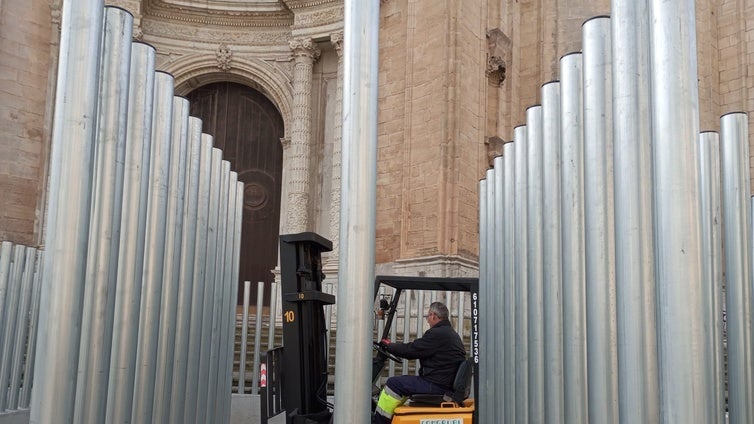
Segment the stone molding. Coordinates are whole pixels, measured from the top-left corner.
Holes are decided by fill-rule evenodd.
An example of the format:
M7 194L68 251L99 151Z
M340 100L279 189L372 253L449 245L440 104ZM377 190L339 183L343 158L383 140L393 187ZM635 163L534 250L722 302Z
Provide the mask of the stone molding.
M198 23L194 25L187 25L183 22L166 19L157 19L153 16L146 16L142 21L142 27L145 34L162 38L177 40L194 40L211 44L230 43L237 45L262 46L276 45L283 46L290 37L290 28L260 28L250 29L246 28L214 27Z
M221 70L226 72L231 69L231 63L233 54L228 45L223 43L218 46L216 51L217 67Z
M374 272L378 275L412 275L434 277L478 277L479 272L478 265L478 261L455 255L434 255L409 259L400 259L394 262L377 264Z
M280 8L262 8L252 9L221 7L220 1L215 4L204 2L198 2L196 7L192 6L190 2L173 3L162 0L143 0L144 16L152 16L168 20L194 24L201 26L211 25L222 26L249 27L289 27L293 22L293 17L290 11Z
M321 56L321 51L312 38L297 38L289 41L289 47L293 54L294 58L305 57L311 59L312 63L317 60Z

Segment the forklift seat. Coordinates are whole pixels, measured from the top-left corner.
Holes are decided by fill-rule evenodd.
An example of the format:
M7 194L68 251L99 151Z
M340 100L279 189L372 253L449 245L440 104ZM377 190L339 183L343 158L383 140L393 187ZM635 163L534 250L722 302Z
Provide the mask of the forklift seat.
M413 405L420 405L439 406L445 403L453 403L457 406L462 406L464 400L468 398L470 394L473 371L474 365L473 358L468 358L460 363L458 367L452 388L453 392L447 392L443 395L437 394L415 394L409 397L408 401Z

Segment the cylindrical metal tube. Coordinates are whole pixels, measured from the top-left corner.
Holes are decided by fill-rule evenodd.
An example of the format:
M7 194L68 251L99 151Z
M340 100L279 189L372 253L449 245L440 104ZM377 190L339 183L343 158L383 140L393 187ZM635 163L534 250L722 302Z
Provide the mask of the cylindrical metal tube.
M615 267L613 156L612 125L611 46L610 18L602 16L588 20L582 25L583 67L584 173L586 288L586 357L588 362L587 368L573 373L579 383L568 388L573 392L567 422L578 423L589 421L611 423L617 423L618 417L616 298Z
M528 423L528 331L527 320L528 316L527 281L527 194L527 130L525 126L519 126L514 129L515 161L515 232L514 236L516 256L515 269L515 302L516 306L515 317L515 360L516 364L515 379L516 394L515 399L515 414L517 423Z
M722 221L721 210L721 188L719 136L716 132L704 132L699 136L700 158L700 192L702 224L702 251L703 263L702 272L704 308L705 320L709 329L708 344L712 347L711 351L713 363L707 370L710 380L714 386L715 401L714 405L716 422L725 422L726 411L724 354L723 339L723 306L721 225Z
M488 181L485 177L479 183L479 261L479 296L485 300L488 275L487 269L489 265L488 260L488 246L487 239L489 236L489 229L488 220L489 216L487 203L491 200L488 197ZM479 376L478 381L478 386L480 393L480 405L478 408L478 416L482 421L487 419L486 409L481 406L488 399L489 385L487 377L487 371L486 344L483 335L480 335L479 340L481 353L478 365ZM419 304L417 310L417 323L419 320L418 314L421 312L422 305ZM480 315L484 316L485 303L480 310Z
M253 364L252 387L252 394L258 394L259 372L259 366L260 360L259 355L261 348L261 334L262 314L264 291L264 282L258 282L257 297L255 328L256 327L254 345L255 347Z
M661 423L702 421L711 423L714 398L710 392L711 382L707 381L707 373L702 370L711 364L705 341L702 301L701 260L700 235L701 227L698 193L698 149L699 117L695 23L695 2L691 0L649 2L652 130L654 178L657 297L657 336L658 344Z
M561 140L560 83L556 81L542 85L543 186L543 280L544 368L544 391L545 423L562 423L564 419L563 353L562 288L562 235L561 210Z
M613 95L613 116L621 119L613 119L614 157L616 277L618 357L619 411L620 422L659 422L659 406L655 301L654 236L653 219L651 135L649 63L649 39L647 0L613 2L611 6Z
M28 342L26 346L26 359L23 372L24 378L22 384L19 402L19 408L29 409L31 391L34 372L35 353L37 344L37 331L39 318L40 306L42 272L43 252L38 250L35 262L35 270L33 283L32 300L29 321Z
M9 390L17 390L17 387L9 387L8 383L11 378L11 369L13 362L13 355L18 339L16 338L17 328L20 325L18 321L18 312L21 300L23 271L24 271L26 258L24 245L14 245L13 260L11 266L10 280L7 289L7 293L5 303L6 323L4 328L0 329L2 335L0 339L0 382L4 382L0 385L0 411L5 411L8 407Z
M170 165L170 147L172 140L172 115L174 78L169 74L162 72L156 72L155 79L154 105L152 124L152 140L150 152L151 161L148 182L148 194L145 241L145 257L142 278L142 293L140 306L133 409L132 414L132 422L149 422L152 417L154 401L154 389L163 275L165 260L165 243Z
M492 356L495 352L494 348L495 339L494 335L495 331L494 324L490 319L493 315L494 285L496 270L495 242L496 237L495 206L495 192L496 188L495 177L496 173L494 169L487 169L486 174L486 233L485 240L486 244L485 251L486 260L485 271L486 277L479 287L482 307L480 309L480 322L486 324L487 331L481 331L479 336L481 348L480 371L482 381L485 385L485 390L480 389L480 420L486 422L494 418L496 393L495 380L495 368ZM434 294L433 290L430 295Z
M8 241L2 241L0 244L0 328L5 328L5 301L7 294L7 289L10 278L10 272L13 253L13 243ZM0 339L0 343L2 343L2 339Z
M210 179L212 171L212 137L206 134L201 134L200 158L198 179L197 216L195 228L195 246L193 280L191 303L191 323L189 331L189 344L187 362L186 383L184 389L186 391L183 416L185 423L197 418L199 373L201 349L203 339L202 335L206 278L207 273L206 264L208 253L208 235L210 196Z
M745 113L733 113L724 115L721 119L720 148L722 176L722 195L725 261L728 364L728 391L730 422L734 424L754 422L754 383L752 375L752 356L754 352L752 336L752 289L751 285L752 233L749 171L748 120Z
M81 2L67 2L62 5L59 56L51 143L47 218L44 244L50 254L46 255L42 325L37 352L33 402L30 414L30 423L71 422L73 417L81 324L81 318L92 187L92 155L97 125L97 96L99 84L104 6L101 0L85 0Z
M165 238L165 252L163 269L161 303L157 344L154 393L155 398L153 408L152 421L156 423L167 423L169 419L176 337L177 312L182 280L180 279L183 231L184 223L184 206L186 190L186 176L189 163L187 159L189 138L189 103L187 99L175 96L173 100L172 115L172 141L170 145L170 162L167 193L168 193Z
M26 352L27 336L29 335L29 321L27 321L32 304L33 290L33 284L36 264L35 262L37 249L32 247L26 247L22 279L19 280L19 288L18 319L15 332L13 339L5 341L14 343L12 359L10 366L10 380L7 409L12 410L19 409L19 398L21 391L21 380L22 376L24 355Z
M492 259L490 263L494 267L489 286L490 294L488 303L487 330L482 332L491 332L490 350L488 356L495 359L488 362L490 368L494 390L490 395L494 401L490 403L490 417L502 417L504 413L502 398L504 400L507 389L504 384L504 366L505 362L504 337L504 328L506 324L504 319L493 319L500 316L503 310L504 298L503 276L505 271L504 254L504 223L503 218L506 214L504 207L504 161L502 156L493 158L494 170L494 207L491 219L494 223L490 233L493 234Z
M338 322L349 322L347 326L338 329L336 344L340 356L335 369L335 406L334 423L341 424L369 421L371 388L371 312L373 291L375 251L377 130L377 118L379 2L368 1L344 0L344 64L342 149L340 241L338 298L349 298L353 301L340 303L337 308Z
M200 158L202 121L195 117L189 117L188 124L188 144L183 214L183 226L181 234L181 244L177 310L176 319L172 382L171 387L169 418L167 422L183 422L183 415L185 407L186 379L188 371L187 367L189 352L189 333L191 326L192 291L194 287L194 270L196 245L199 177L199 168Z
M74 416L74 422L104 422L107 391L101 389L107 385L111 352L119 240L121 220L127 115L133 16L125 10L114 7L105 7L103 51L99 89L98 123L94 151L94 177L85 280L81 336L79 351Z
M527 320L528 330L528 421L533 424L544 423L544 349L543 294L543 169L542 106L536 105L528 108L526 112L527 128L527 214L527 292L528 316Z
M586 380L586 303L584 217L584 151L582 57L582 53L572 53L562 57L560 61L561 104L562 181L561 206L563 239L562 244L563 348L564 394L564 416L567 423L570 416L578 416L584 413L585 404L583 399Z
M143 43L132 43L129 91L129 104L123 190L118 266L113 327L113 336L108 383L106 417L106 422L125 422L130 420L132 410L138 336L139 308L141 300L141 282L144 259L144 237L146 225L147 195L147 183L150 157L155 71L155 49ZM44 275L50 272L45 268Z
M515 422L515 374L516 370L515 353L515 313L516 309L515 286L515 263L517 255L515 243L515 151L516 147L514 142L509 142L504 145L504 208L505 212L502 216L504 223L504 235L503 258L505 262L503 280L503 286L504 298L502 306L504 317L504 375L504 384L506 388L504 396L503 421L511 423ZM459 321L456 328L463 328L461 317L465 306L463 302L463 293L459 293L458 315Z
M244 281L243 302L242 326L240 354L239 366L238 389L239 394L245 394L245 377L248 336L248 320L249 316L248 311L250 298L250 281Z

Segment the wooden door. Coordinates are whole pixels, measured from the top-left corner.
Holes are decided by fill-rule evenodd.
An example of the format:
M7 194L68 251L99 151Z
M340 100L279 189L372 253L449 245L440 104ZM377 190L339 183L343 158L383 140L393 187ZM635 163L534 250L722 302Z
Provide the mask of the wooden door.
M201 118L203 122L203 131L214 136L214 146L223 150L223 158L230 161L232 171L237 171L239 180L244 183L243 225L242 229L239 274L238 303L242 302L243 281L252 281L252 304L254 304L257 282L265 281L265 304L269 304L269 290L273 277L271 270L277 265L283 151L280 140L284 134L283 120L273 103L260 92L246 86L230 82L221 82L207 85L196 89L187 96L191 104L191 115Z

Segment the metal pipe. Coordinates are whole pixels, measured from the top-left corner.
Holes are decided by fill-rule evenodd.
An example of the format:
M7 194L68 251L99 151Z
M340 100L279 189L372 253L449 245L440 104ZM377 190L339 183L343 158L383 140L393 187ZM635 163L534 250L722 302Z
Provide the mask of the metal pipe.
M182 280L180 279L184 217L184 207L186 191L186 181L188 164L189 122L189 103L187 99L175 96L172 101L172 140L170 146L170 164L168 176L166 225L165 236L165 250L161 294L161 302L157 346L154 391L154 401L152 421L158 423L165 423L169 421L173 373L176 339L177 312Z
M371 388L370 376L371 368L371 309L373 290L375 254L375 233L377 117L379 1L344 0L344 56L341 196L340 241L338 298L354 300L338 305L338 322L350 323L337 331L336 349L341 355L336 365L334 423L341 424L369 421Z
M611 5L613 96L613 116L621 119L613 119L615 207L616 282L617 312L619 422L659 422L659 400L655 298L655 279L652 177L649 59L649 39L647 0L613 1Z
M514 236L516 256L515 269L515 300L516 304L515 319L515 360L516 364L515 381L516 393L515 402L516 423L528 423L528 329L527 320L528 316L527 279L527 203L526 199L527 187L527 126L519 126L514 128L515 160L515 232Z
M561 198L561 139L560 82L554 81L542 85L542 126L543 148L543 310L544 336L544 420L548 423L562 423L564 419L563 352L562 289L562 245Z
M13 354L17 339L16 337L18 324L18 313L22 288L22 278L25 265L25 246L18 244L14 246L13 259L11 266L10 280L7 289L7 293L5 301L5 311L7 319L4 328L2 328L2 343L0 343L0 383L0 411L5 411L9 405L8 400L10 391L18 388L14 387L9 387L8 383L11 377L11 368L13 360Z
M215 254L218 246L219 205L222 175L222 150L213 147L212 153L209 191L209 199L208 222L206 239L207 245L206 277L202 281L204 287L201 326L198 384L196 419L200 422L206 420L209 405L211 358L211 349L212 327L214 312L215 297L214 292L215 287L214 280L217 263Z
M705 281L703 293L705 321L709 329L709 338L708 343L713 347L712 356L713 364L706 369L710 374L709 379L714 385L713 392L715 397L714 408L715 422L724 423L726 414L724 353L723 340L723 295L722 278L721 207L720 201L721 197L720 151L719 135L714 132L704 132L699 135L700 159L700 196L702 216L702 256L704 260L702 270L702 280Z
M483 390L480 385L480 421L489 422L494 417L496 402L495 370L492 358L494 352L495 334L494 324L491 319L493 315L494 286L496 268L495 242L497 238L495 220L496 198L495 169L487 169L486 174L486 208L487 212L486 219L485 253L486 257L485 273L487 278L480 282L480 297L482 305L480 309L480 321L487 324L487 331L480 331L480 345L481 349L480 366L480 373L485 384Z
M585 389L586 379L586 303L584 213L584 151L582 57L582 53L571 53L560 58L561 105L562 179L562 252L563 344L564 396L564 416L566 421L585 412L584 394L579 395L579 389Z
M503 402L503 422L515 423L515 374L516 370L515 353L515 312L516 308L515 287L515 266L517 255L515 241L515 206L516 202L515 193L515 152L516 146L514 142L509 142L504 145L503 151L504 167L504 210L503 219L504 235L503 258L505 262L503 280L504 301L502 305L504 317L504 341L505 361L503 365L505 377L503 383L506 387ZM463 328L462 313L464 307L463 300L463 292L459 292L458 314L459 320L457 328Z
M24 378L22 383L21 392L19 400L19 407L25 409L29 409L30 398L34 373L35 350L37 343L37 332L40 308L41 287L42 273L41 264L43 261L43 252L38 250L36 255L33 285L33 293L29 323L28 342L26 346L26 359L23 372Z
M586 305L586 355L581 363L587 366L573 373L578 382L575 386L569 386L569 391L575 391L569 410L568 422L579 423L588 421L618 423L617 354L614 205L612 119L611 50L610 17L600 16L586 21L582 26L584 162L585 239Z
M195 285L194 276L195 254L197 242L199 179L202 121L195 117L188 117L188 143L185 194L184 192L183 225L181 236L181 248L177 305L172 380L171 387L169 418L166 422L177 423L183 422L185 403L186 382L188 370L189 341L192 318L192 292Z
M163 273L165 265L166 232L170 162L170 147L173 135L172 116L174 78L169 74L162 72L156 72L152 126L152 140L150 152L150 161L145 241L145 257L141 283L142 289L139 318L138 340L136 351L136 367L133 400L132 422L147 422L152 419L155 392L156 360L157 354Z
M256 327L254 345L255 347L253 363L252 386L252 394L258 394L259 370L260 359L259 354L261 347L261 334L260 330L262 322L263 297L264 293L264 282L258 282L258 287L256 322Z
M274 347L275 323L277 299L277 284L273 283L271 286L270 300L269 329L268 334L267 349L270 350Z
M199 372L201 349L203 339L202 334L205 291L205 281L207 273L206 264L209 249L207 239L209 220L210 190L210 178L212 171L213 156L212 137L206 134L201 134L201 143L198 181L197 214L195 233L195 247L191 304L191 324L189 330L189 341L185 390L186 391L184 405L185 409L183 415L184 420L178 422L189 422L196 419L197 415Z
M710 355L704 344L706 339L702 313L701 253L700 240L701 225L698 192L698 154L699 112L694 4L693 0L649 2L652 130L654 179L657 298L657 318L660 395L660 417L662 423L699 421L712 422L714 396L710 391L711 385L704 370L710 363Z
M727 328L728 366L728 397L731 424L754 422L754 384L751 365L754 352L752 336L752 276L751 213L749 172L748 120L745 113L732 113L721 116L720 144L722 179L722 197L724 232Z
M244 281L243 302L243 311L242 318L243 316L242 327L239 366L238 389L239 394L245 394L245 380L246 358L247 353L248 321L249 313L248 315L250 291L250 281Z
M489 216L488 205L490 201L488 194L488 180L484 177L479 183L479 244L479 296L486 301L486 290L488 277L489 257L487 252L488 246L487 239L489 236L489 229L488 220ZM481 421L487 420L487 411L482 405L487 402L489 390L489 384L487 374L486 342L482 333L479 338L481 354L479 360L478 367L479 375L478 382L480 405L477 414ZM485 305L484 303L480 309L480 315L484 315ZM416 310L421 311L422 306L420 302ZM417 335L418 337L418 323L419 319L417 311Z
M12 360L10 367L10 390L8 398L7 409L11 410L15 410L19 408L19 398L21 390L21 381L23 368L24 355L26 351L27 337L29 335L30 311L32 303L33 291L34 269L35 271L36 248L30 247L25 247L25 257L22 277L19 281L19 288L20 294L18 306L18 319L13 340L14 345L13 349Z
M544 422L544 363L543 266L543 170L542 106L536 105L526 109L527 133L527 201L527 281L528 369L528 421L534 424Z
M94 177L84 290L81 336L79 351L74 413L74 422L103 422L105 418L107 387L111 352L118 252L121 220L127 116L133 16L125 10L114 7L106 7L103 40L103 51L98 99L99 104L96 137L94 148Z
M100 0L85 0L81 2L66 2L62 5L60 43L54 113L51 142L48 210L44 245L50 254L46 255L44 290L39 348L37 352L33 402L30 414L30 423L69 422L73 419L77 365L78 361L85 268L87 252L92 180L92 157L96 126L104 5Z
M120 225L120 236L112 346L108 379L106 422L125 422L131 420L138 336L139 307L141 300L141 282L144 259L144 237L146 225L147 193L147 184L150 156L155 75L154 71L155 51L153 47L142 43L133 43L131 57L126 149L124 166L123 207ZM45 270L44 275L52 271Z
M0 243L0 328L5 328L5 300L7 296L7 289L10 277L11 262L13 249L13 243L8 241L4 241ZM0 339L0 346L4 342Z
M491 349L488 353L489 358L495 357L495 361L489 361L494 391L489 393L494 401L490 403L491 418L504 416L504 400L507 389L504 383L504 366L505 362L504 331L506 323L504 319L494 319L504 308L504 283L503 276L505 272L504 253L504 223L503 218L506 214L504 207L504 160L502 156L493 158L494 168L494 205L492 218L494 222L491 234L494 234L491 264L495 265L492 271L493 278L489 281L490 296L488 313L487 317L488 329L493 331L491 336Z

